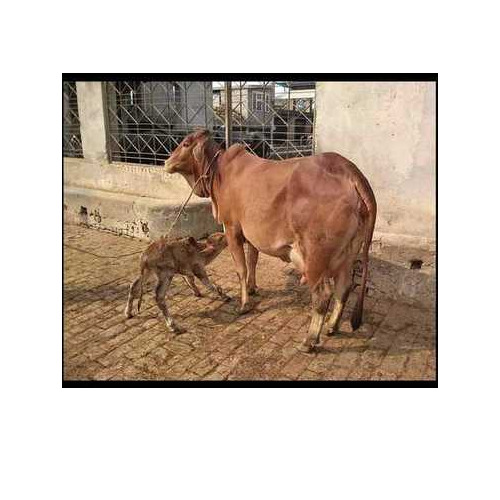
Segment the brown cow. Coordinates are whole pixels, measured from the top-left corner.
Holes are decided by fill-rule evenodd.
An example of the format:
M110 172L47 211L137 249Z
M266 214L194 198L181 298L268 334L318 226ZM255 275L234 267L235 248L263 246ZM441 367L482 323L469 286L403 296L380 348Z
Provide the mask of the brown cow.
M236 144L223 151L212 139L208 131L198 131L187 136L164 164L168 172L182 174L198 196L211 198L214 217L224 226L229 248L236 266L241 288L241 313L249 310L249 295L256 291L255 271L259 251L294 264L311 290L313 311L308 334L303 343L308 351L317 344L330 302L333 297L333 309L328 325L328 333L333 334L338 327L344 305L352 285L352 266L363 245L362 264L363 268L361 288L351 319L352 329L357 329L361 323L368 268L368 256L376 218L376 201L368 181L352 162L335 153L330 153L278 161L263 159L246 151L243 145ZM248 241L248 258L246 263L243 242ZM330 277L334 280L333 290L330 285Z
M211 283L205 271L205 266L215 259L227 245L226 236L222 233L214 233L207 238L206 242L197 242L193 237L178 238L174 240L169 240L163 237L149 245L142 254L140 260L140 275L130 286L128 299L125 309L125 317L131 318L134 299L138 298L138 311L141 305L144 283L150 273L154 273L157 278L155 293L156 302L163 314L168 329L175 333L179 333L183 330L176 325L167 308L165 296L174 274L181 274L196 296L201 296L193 278L197 277L209 290L217 293L219 297L226 301L230 299L220 287Z

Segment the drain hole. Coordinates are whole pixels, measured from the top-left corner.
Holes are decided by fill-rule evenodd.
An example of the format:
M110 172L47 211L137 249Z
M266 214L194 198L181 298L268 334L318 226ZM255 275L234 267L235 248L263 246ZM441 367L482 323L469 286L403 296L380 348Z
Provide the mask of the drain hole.
M423 264L423 261L419 259L412 259L414 260L410 260L410 269L421 269Z

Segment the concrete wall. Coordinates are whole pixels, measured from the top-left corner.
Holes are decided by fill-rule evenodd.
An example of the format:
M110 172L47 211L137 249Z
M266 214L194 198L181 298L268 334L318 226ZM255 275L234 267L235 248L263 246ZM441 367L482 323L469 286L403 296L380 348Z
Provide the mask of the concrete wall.
M83 153L85 158L94 161L103 161L107 160L106 136L106 112L105 103L104 86L102 82L76 82L77 92L78 110L79 114Z
M192 191L186 182L179 174L169 175L160 167L151 167L129 163L125 164L109 163L107 152L107 130L105 88L101 82L77 82L77 93L84 159L64 158L64 213L66 222L81 224L122 234L147 239L156 239L168 231L182 204ZM220 229L213 218L210 200L199 198L193 195L170 235L174 237L190 235L196 238L200 238Z
M183 178L176 174L168 174L161 168L130 164L112 164L105 162L94 162L86 159L64 158L64 198L65 222L82 224L116 233L150 240L159 238L168 231L185 199L189 196L191 189ZM200 198L193 194L184 212L172 231L171 237L188 236L199 238L221 229L213 218L210 200Z
M436 193L436 90L434 82L318 82L316 97L316 132L315 137L317 153L332 151L338 152L355 163L370 181L378 202L379 212L376 228L377 232L431 239L435 239Z

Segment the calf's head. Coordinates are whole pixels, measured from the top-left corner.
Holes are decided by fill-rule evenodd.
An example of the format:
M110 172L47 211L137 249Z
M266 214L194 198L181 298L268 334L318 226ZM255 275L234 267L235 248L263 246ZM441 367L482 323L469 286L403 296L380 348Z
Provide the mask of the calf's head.
M206 248L200 253L206 258L207 263L210 262L218 256L227 246L226 234L218 232L211 235L207 237L206 242Z
M207 245L208 246L212 246L218 249L222 250L228 245L225 233L219 232L215 233L212 233L214 234L208 236L206 241Z

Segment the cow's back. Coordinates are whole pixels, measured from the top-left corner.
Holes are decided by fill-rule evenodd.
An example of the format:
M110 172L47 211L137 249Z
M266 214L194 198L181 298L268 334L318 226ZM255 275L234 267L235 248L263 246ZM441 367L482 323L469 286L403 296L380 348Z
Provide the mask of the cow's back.
M350 238L359 227L359 218L361 207L361 201L352 180L351 162L334 152L306 158L297 165L290 179L288 188L287 207L289 215L289 222L295 233L316 240L338 240L346 237Z
M230 171L226 171L224 183L224 196L221 200L220 209L222 223L228 224L236 223L241 225L245 237L257 248L264 253L280 256L291 245L304 235L322 239L330 237L334 234L347 233L357 224L355 218L359 202L359 198L350 178L350 162L338 154L326 154L280 161L265 160L250 154L242 154L232 162Z

